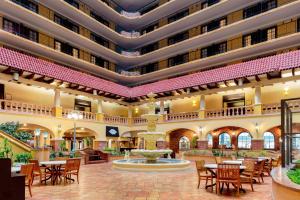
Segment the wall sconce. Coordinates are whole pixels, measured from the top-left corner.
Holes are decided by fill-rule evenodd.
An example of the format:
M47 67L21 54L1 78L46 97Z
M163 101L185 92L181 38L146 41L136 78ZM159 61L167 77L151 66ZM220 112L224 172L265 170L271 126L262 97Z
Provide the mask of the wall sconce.
M257 122L255 125L256 134L260 133L259 132L259 126Z
M192 106L195 107L196 105L196 100L193 100L192 102Z
M135 111L136 115L139 111L139 110L136 106Z
M288 95L289 87L287 86L285 87L284 88L284 95Z

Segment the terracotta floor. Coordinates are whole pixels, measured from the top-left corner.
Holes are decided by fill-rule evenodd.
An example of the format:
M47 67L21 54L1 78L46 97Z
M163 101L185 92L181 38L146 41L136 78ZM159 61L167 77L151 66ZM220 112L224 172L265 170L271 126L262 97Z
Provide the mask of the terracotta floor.
M190 170L179 172L168 172L158 173L150 172L146 173L142 172L131 172L119 171L111 169L111 163L107 163L105 164L83 165L80 172L80 184L74 183L63 186L63 184L54 186L41 186L35 181L32 191L34 196L31 199L27 191L26 194L27 200L80 200L164 200L184 200L205 199L209 200L228 199L236 199L232 191L228 193L218 196L214 193L205 190L202 184L200 189L197 189L197 175L193 164ZM250 200L271 200L271 179L267 177L264 184L255 184L254 186L255 192L250 191L250 186L245 184L246 193L241 193L240 199Z

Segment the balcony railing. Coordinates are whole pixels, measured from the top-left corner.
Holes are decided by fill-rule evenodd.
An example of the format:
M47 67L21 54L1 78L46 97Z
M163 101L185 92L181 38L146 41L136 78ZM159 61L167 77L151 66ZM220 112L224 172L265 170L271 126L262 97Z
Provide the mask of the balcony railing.
M147 122L147 120L143 118L139 117L134 117L133 120L133 124L138 125L142 124L146 124Z
M187 112L183 113L175 113L167 114L166 119L166 121L177 121L192 120L199 119L199 113L197 112Z
M69 109L63 109L63 113L62 114L64 118L68 118L68 115L75 112L82 115L83 119L82 117L82 120L86 120L95 121L97 120L96 113L90 112L80 111Z
M243 106L239 107L233 107L229 108L214 110L207 110L205 113L205 117L208 118L217 118L230 117L243 116L252 115L254 112L254 106Z
M52 114L52 108L51 106L36 104L26 103L17 101L1 100L0 101L0 112L4 112L15 113L39 115L51 116Z
M126 117L114 116L104 115L104 122L114 124L128 124L128 118Z
M268 114L279 113L281 109L281 105L279 103L276 103L272 104L263 104L262 107L262 113L264 114Z

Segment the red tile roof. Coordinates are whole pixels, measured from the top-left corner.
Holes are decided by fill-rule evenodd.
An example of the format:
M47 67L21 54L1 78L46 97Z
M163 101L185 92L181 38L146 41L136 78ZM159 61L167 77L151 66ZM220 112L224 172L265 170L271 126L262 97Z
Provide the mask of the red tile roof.
M0 64L13 67L19 69L50 77L64 81L77 84L126 97L136 97L145 95L151 92L156 93L200 85L245 77L262 74L273 71L279 71L292 68L300 67L300 50L290 52L263 58L219 68L174 78L160 81L131 88L124 86L90 75L43 60L4 48L0 48Z

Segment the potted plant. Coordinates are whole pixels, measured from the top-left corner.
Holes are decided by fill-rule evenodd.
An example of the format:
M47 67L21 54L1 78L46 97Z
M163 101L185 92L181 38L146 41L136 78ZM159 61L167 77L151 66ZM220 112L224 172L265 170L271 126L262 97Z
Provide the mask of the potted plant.
M32 157L31 153L23 152L21 153L19 153L15 155L15 162L20 163L25 163L25 164L29 162L30 159L32 159Z

